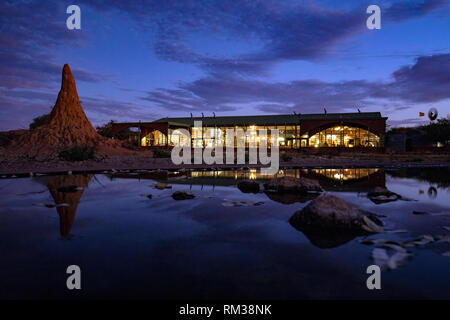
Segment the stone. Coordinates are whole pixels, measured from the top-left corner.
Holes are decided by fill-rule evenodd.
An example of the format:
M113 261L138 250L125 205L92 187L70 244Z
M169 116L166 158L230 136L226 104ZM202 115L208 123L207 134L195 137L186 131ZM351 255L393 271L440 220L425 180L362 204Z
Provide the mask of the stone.
M169 189L172 188L172 187L164 183L159 182L157 183L156 183L154 187L157 189L161 190L165 189Z
M301 210L296 212L290 219L290 223L297 229L314 229L318 230L333 229L337 229L350 232L363 234L381 232L383 223L378 219L376 215L361 209L353 204L335 196L326 194L322 194L317 198L313 200L305 207Z
M297 193L318 192L322 192L323 190L317 180L315 180L304 178L298 178L287 176L279 177L272 179L266 183L264 185L265 190L269 192L286 193Z
M175 200L186 200L195 198L195 195L188 193L185 191L177 191L172 194L172 198Z
M390 202L402 199L402 196L399 195L391 191L384 187L376 187L367 193L367 197L373 202L376 204L378 204Z
M238 182L237 186L241 192L246 193L258 193L260 190L260 185L256 181L248 180L243 180Z

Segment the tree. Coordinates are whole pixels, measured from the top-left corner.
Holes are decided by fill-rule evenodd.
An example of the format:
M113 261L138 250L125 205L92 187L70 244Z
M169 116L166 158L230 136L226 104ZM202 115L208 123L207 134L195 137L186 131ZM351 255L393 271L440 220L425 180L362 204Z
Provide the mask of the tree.
M422 127L426 134L426 136L429 141L436 142L440 142L444 144L447 144L450 139L450 116L447 116L447 118L443 118L439 119L435 122L430 123L429 125L423 126Z
M393 128L387 132L387 136L395 134L403 134L410 137L410 136L417 135L423 136L428 144L435 144L439 142L445 145L447 145L450 140L450 116L447 116L447 118L442 118L432 122L428 124L415 127L401 127Z
M49 114L45 114L34 118L32 122L29 126L29 129L32 130L36 129L36 128L48 123L50 119L50 112Z
M100 135L111 138L114 137L120 140L125 140L129 138L130 137L135 135L136 134L129 129L128 128L121 131L117 134L113 136L112 131L113 124L116 122L113 120L111 120L102 126L98 126L97 125L96 130Z

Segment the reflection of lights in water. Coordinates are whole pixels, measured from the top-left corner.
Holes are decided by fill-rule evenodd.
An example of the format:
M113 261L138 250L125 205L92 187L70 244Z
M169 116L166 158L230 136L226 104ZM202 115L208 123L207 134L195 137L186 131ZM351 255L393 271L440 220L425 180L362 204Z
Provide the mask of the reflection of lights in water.
M193 171L189 173L192 178L197 178L206 177L210 178L214 177L229 178L237 180L240 179L249 179L253 180L262 179L268 179L278 177L289 176L299 178L302 176L301 170L297 169L285 169L280 170L275 174L264 174L259 171L259 169L250 169L247 171L236 171L232 170L220 171ZM348 180L352 180L365 178L374 173L379 171L379 169L369 169L361 168L359 169L312 169L304 170L305 173L311 172L318 174L333 180L343 182ZM430 191L432 195L433 196L435 191Z
M380 169L366 169L363 168L359 169L313 169L312 171L316 173L324 176L331 179L338 180L347 180L358 179L369 176L370 175L378 171Z
M334 173L334 178L338 180L342 180L344 176L342 173L336 173L335 175Z

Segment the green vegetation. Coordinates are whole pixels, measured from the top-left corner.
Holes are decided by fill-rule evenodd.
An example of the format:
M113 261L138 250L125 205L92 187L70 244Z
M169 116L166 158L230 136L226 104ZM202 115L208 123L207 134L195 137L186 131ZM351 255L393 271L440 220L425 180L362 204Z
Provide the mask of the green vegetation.
M36 129L36 128L48 123L50 119L50 112L49 114L45 114L34 118L32 122L29 126L29 129L32 130Z
M69 161L81 161L93 159L95 158L95 150L93 147L81 146L76 146L69 149L61 151L59 154L59 157L64 160Z
M110 120L110 121L102 126L97 126L96 129L97 133L105 137L112 138L112 137L116 138L120 140L126 140L136 135L136 133L132 131L128 128L121 131L118 134L114 135L112 133L112 129L113 125L115 122L114 120Z
M437 121L430 124L422 127L426 134L427 139L433 142L440 142L444 144L448 144L450 140L450 115L446 118L438 119Z
M292 160L292 156L286 153L282 153L281 157L282 161L287 162L291 161Z
M407 136L419 135L423 137L426 142L431 145L434 145L439 142L444 145L449 145L450 139L450 116L447 116L447 118L442 118L430 123L429 124L415 127L400 127L391 129L387 133L388 136L392 134L404 134Z
M171 156L171 152L169 151L162 150L158 149L155 149L153 153L153 158L170 158Z
M418 157L414 157L412 158L406 159L406 162L422 162L423 160L422 158Z

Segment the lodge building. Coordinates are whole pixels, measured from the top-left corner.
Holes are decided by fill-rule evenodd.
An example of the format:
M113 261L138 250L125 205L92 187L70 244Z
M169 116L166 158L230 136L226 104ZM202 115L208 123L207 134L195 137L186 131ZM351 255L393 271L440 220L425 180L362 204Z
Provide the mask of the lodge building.
M281 115L198 117L163 118L152 122L138 122L114 123L112 131L114 135L127 128L138 128L140 147L169 147L180 143L185 144L189 142L185 136L180 134L176 129L187 129L191 134L191 146L196 147L214 147L216 144L226 146L226 129L244 129L246 137L246 147L253 138L258 143L259 139L258 135L259 129L266 129L270 140L270 129L279 129L278 141L280 148L296 149L321 148L352 148L359 149L374 148L382 150L384 143L387 117L382 117L380 112L359 112L353 113L296 114ZM194 127L194 121L201 121L202 125L201 129Z

